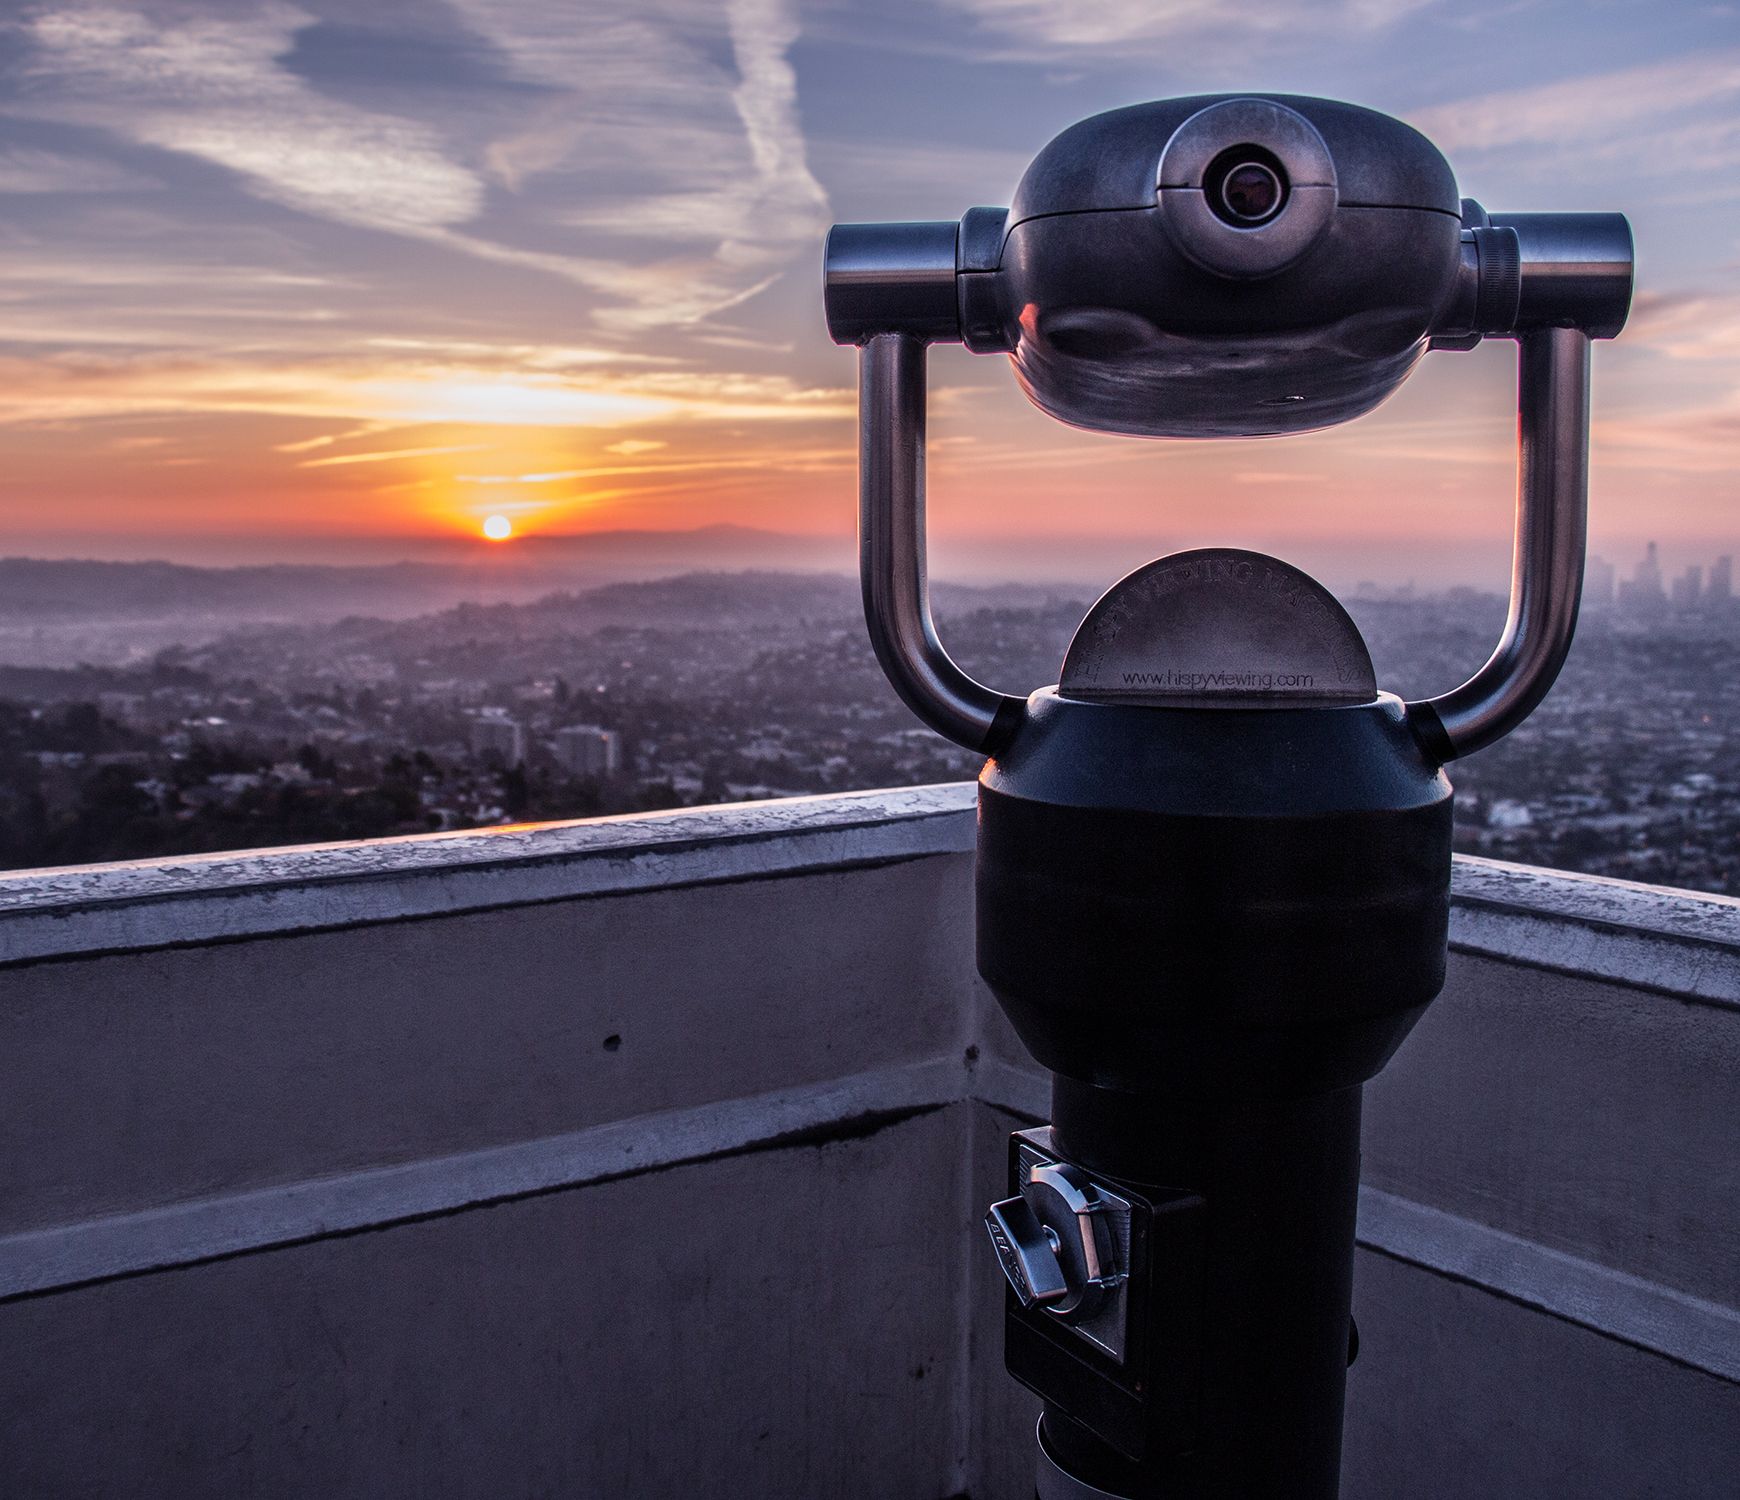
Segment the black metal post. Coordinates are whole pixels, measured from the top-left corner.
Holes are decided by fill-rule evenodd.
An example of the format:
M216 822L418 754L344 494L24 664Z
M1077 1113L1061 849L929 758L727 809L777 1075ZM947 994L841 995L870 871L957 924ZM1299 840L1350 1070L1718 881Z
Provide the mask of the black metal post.
M1117 1495L1184 1497L1289 1497L1293 1500L1334 1500L1338 1487L1343 1400L1349 1345L1353 1233L1359 1168L1360 1087L1296 1099L1203 1101L1095 1088L1061 1076L1054 1079L1053 1130L1060 1153L1099 1176L1134 1185L1191 1183L1204 1200L1197 1440L1190 1452L1134 1464L1055 1407L1045 1414L1046 1443L1056 1461L1078 1477Z

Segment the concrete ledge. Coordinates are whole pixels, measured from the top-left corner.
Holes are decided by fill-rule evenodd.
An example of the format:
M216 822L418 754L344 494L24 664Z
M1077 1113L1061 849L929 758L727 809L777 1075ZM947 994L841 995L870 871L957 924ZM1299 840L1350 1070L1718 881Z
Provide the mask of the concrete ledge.
M405 920L590 896L771 877L973 849L975 790L973 783L952 783L610 818L151 861L0 873L0 965L87 954L136 951ZM1684 999L1740 1007L1740 900L1458 855L1453 870L1452 948L1539 968L1608 980Z
M1356 1243L1368 1249L1474 1287L1734 1384L1740 1384L1740 1312L1383 1191L1361 1186Z
M135 951L405 920L601 895L762 878L971 850L975 787L966 783L721 806L623 817L194 857L170 862L141 861L0 874L0 965L76 955Z
M1451 948L1557 972L1602 979L1687 1000L1740 1008L1740 899L1506 863L1458 855L1454 867Z

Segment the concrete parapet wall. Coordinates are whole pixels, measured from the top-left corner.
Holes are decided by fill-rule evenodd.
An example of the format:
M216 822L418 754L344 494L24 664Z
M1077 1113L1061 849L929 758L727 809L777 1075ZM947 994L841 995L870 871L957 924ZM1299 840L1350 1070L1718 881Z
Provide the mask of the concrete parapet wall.
M972 970L972 788L950 786L294 851L0 876L0 1340L0 1469L9 1495L1021 1495L1033 1406L1000 1372L997 1274L975 1224L1001 1173L1005 1130L1046 1110L1046 1082L1024 1058ZM1727 1494L1740 1441L1740 1292L1731 1245L1740 1186L1740 903L1460 861L1450 987L1368 1096L1357 1306L1363 1352L1350 1380L1348 1496Z

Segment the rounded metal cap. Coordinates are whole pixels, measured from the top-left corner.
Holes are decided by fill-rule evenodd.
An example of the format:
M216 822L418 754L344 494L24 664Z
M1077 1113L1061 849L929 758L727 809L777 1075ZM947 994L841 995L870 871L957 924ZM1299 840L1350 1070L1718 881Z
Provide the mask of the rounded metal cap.
M1169 138L1158 163L1156 191L1166 230L1181 253L1204 270L1235 280L1271 276L1295 262L1318 241L1333 217L1338 200L1337 172L1330 150L1315 126L1296 110L1269 99L1235 98L1212 104L1187 118Z
M1274 558L1241 549L1217 548L1188 551L1160 559L1126 576L1092 607L1067 651L1058 691L1069 698L1197 707L1292 707L1373 701L1378 694L1371 657L1352 619L1330 592L1297 568Z

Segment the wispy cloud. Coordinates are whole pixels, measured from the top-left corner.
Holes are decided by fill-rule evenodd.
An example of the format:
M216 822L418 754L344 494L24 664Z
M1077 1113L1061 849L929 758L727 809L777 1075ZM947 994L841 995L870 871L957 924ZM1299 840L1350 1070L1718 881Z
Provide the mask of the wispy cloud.
M434 230L473 219L484 200L479 176L448 158L438 132L425 124L322 98L279 64L299 29L314 19L292 5L240 3L200 14L181 7L80 5L39 10L24 26L33 47L24 64L29 91L23 103L37 117L105 127L148 145L209 160L239 173L255 193L286 206L343 223L402 232Z
M734 66L721 67L704 39L717 24L707 6L610 5L577 17L574 5L546 0L454 0L458 9L536 90L522 127L448 113L438 121L416 115L394 94L369 107L316 88L289 64L299 37L319 24L317 16L282 0L150 0L126 6L75 2L34 7L14 29L25 39L24 89L13 110L34 119L105 129L129 141L223 166L257 197L330 222L419 240L463 255L563 278L597 293L595 320L624 332L697 322L757 294L826 223L826 198L808 167L788 52L798 33L789 0L727 0L725 32ZM492 181L515 189L551 173L560 192L509 213L491 211ZM662 241L662 254L621 239Z
M415 458L481 451L485 444L460 444L456 445L441 445L352 453L302 461L298 466L302 468L319 468L398 461Z
M188 357L64 355L52 358L0 359L0 423L60 421L152 413L247 413L347 419L379 427L445 423L472 426L612 428L658 421L751 423L841 420L856 409L849 391L807 387L783 377L736 375L649 376L639 381L509 372L490 367L309 361L262 364Z
M122 289L141 292L162 291L185 293L200 289L208 293L241 290L276 293L328 288L338 285L337 279L326 275L288 272L270 267L216 264L204 261L167 261L115 256L102 249L76 259L44 253L0 257L0 289L19 284L34 294L61 289L89 292L94 289Z
M370 423L335 433L321 434L309 438L272 445L273 451L286 454L295 454L312 451L361 437L377 435L384 431L392 430L387 424Z
M577 29L571 5L522 0L456 0L462 10L531 77L558 90L523 131L492 143L486 159L500 180L518 191L536 179L569 202L555 217L566 229L583 233L591 250L587 277L617 300L599 311L600 323L627 333L668 324L691 324L740 304L767 287L798 249L814 243L827 223L827 198L810 169L796 106L796 78L788 54L799 33L791 0L728 0L724 7L644 5L608 10ZM721 68L702 44L722 8L734 69Z
M773 465L786 472L834 470L855 466L857 458L856 448L834 448L810 452L784 447L777 455L757 454L747 457L711 456L698 460L611 465L596 465L566 469L512 474L457 475L459 481L482 486L537 486L603 478L617 478L661 474L705 474L725 471L766 469Z
M507 340L473 340L378 336L367 339L367 347L393 352L408 351L423 358L447 357L474 365L485 364L507 368L552 372L606 366L660 366L681 363L679 357L639 351L563 344L536 344Z
M1548 145L1576 151L1632 130L1638 123L1740 95L1740 49L1695 55L1533 86L1479 95L1414 113L1412 121L1446 151L1467 151Z
M1130 44L1214 33L1245 42L1281 34L1333 30L1375 31L1430 6L1434 0L1252 0L1235 6L1216 0L951 0L985 26L1021 42L1039 45L1041 57L1126 47Z
M1685 218L1688 211L1740 200L1740 51L1729 48L1474 97L1420 111L1410 118L1452 156L1472 159L1514 181L1522 176L1562 201L1569 189L1602 180L1605 202L1623 201L1636 214L1647 206Z
M1621 414L1595 423L1592 434L1592 465L1649 473L1732 476L1740 449L1740 391L1731 391L1724 399L1698 407L1651 414Z
M1645 292L1638 294L1626 332L1627 344L1641 344L1674 358L1692 360L1726 360L1740 363L1740 295L1729 293L1687 293L1671 294Z
M890 198L889 211L916 212L911 205L931 201L953 205L999 191L1012 191L1028 164L1032 152L1018 149L995 149L943 141L913 142L896 139L850 140L831 139L815 143L813 154L830 179L848 185L854 200Z
M25 146L0 147L0 193L39 195L114 193L162 190L161 180L100 158Z

